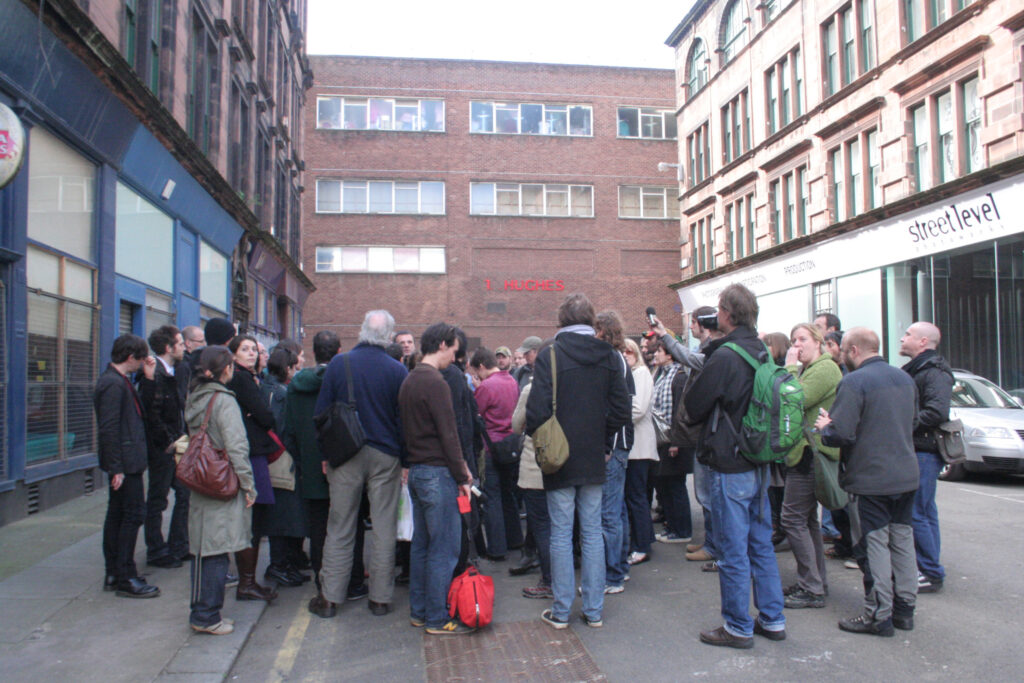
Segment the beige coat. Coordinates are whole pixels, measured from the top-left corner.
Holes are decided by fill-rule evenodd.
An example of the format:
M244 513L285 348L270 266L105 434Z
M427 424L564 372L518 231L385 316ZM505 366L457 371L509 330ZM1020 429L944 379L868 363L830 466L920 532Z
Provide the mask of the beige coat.
M534 447L531 436L525 436L523 448L520 460L518 486L524 489L543 490L543 477L539 467L536 462ZM512 428L514 433L521 433L525 430L526 414L526 405L532 385L532 379L522 388L512 419Z
M239 478L240 490L233 499L224 502L191 491L189 517L190 549L198 556L210 556L243 550L251 546L251 509L245 506L245 491L255 498L255 486L250 462L248 441L240 409L233 393L218 382L208 382L199 386L189 395L185 409L185 416L190 435L199 430L209 402L216 393L217 399L213 406L208 427L208 433L213 446L227 450L231 464Z
M635 386L635 393L632 398L632 418L634 425L634 441L633 446L629 453L629 460L659 460L657 445L652 416L653 378L647 367L641 364L632 370Z

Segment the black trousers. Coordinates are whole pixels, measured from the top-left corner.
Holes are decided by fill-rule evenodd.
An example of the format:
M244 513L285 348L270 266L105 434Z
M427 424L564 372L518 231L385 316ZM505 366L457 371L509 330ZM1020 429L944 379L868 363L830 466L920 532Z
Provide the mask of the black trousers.
M103 550L107 575L115 576L119 582L139 576L134 559L136 544L140 528L144 522L146 514L145 494L142 473L137 474L125 474L121 487L116 491L110 485L108 507L103 532Z
M188 514L190 491L175 476L175 461L173 455L163 453L151 454L149 461L149 487L147 495L144 533L147 550L147 560L151 561L169 555L181 558L189 553L188 525ZM168 506L168 493L173 489L175 498L168 535L165 542L162 532L163 513Z
M318 583L323 559L323 551L327 530L327 523L330 510L330 499L305 499L306 508L308 515L308 523L310 543L310 561L311 567ZM369 503L364 494L364 499L361 504L356 530L356 535L349 589L362 585L365 581L365 566L363 557L365 537L365 524L369 511Z

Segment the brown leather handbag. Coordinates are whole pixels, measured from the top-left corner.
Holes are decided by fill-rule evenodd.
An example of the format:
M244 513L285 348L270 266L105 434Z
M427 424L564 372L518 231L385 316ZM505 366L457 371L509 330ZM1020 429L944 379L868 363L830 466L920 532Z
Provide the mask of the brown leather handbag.
M235 497L239 490L239 479L231 464L226 450L214 448L207 432L213 404L217 397L216 393L211 396L202 424L198 432L190 437L188 447L176 467L176 476L191 490L202 495L219 500L227 501Z

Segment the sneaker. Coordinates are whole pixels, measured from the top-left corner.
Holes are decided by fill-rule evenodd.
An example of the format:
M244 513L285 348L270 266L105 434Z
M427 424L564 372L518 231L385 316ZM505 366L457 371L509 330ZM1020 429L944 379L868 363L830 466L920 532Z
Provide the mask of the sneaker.
M538 584L539 585L524 587L522 590L523 597L533 599L553 599L553 593L550 585Z
M680 536L673 532L660 534L656 534L656 540L663 543L689 543L693 538L689 536L685 537Z
M631 578L629 574L625 574L623 580L624 582L628 582L630 579Z
M552 627L559 630L566 629L569 625L566 620L560 620L554 617L551 609L542 611L541 620Z
M790 609L813 608L821 608L825 607L825 600L823 595L814 594L802 588L785 597L784 603L786 608Z
M919 573L918 582L918 593L935 593L940 592L943 586L943 580L941 579L929 577Z
M204 633L212 635L226 635L231 634L234 630L234 625L222 620L216 624L209 626L202 626L191 624L190 625L193 630L199 633Z
M466 625L455 619L453 619L440 626L432 627L430 626L426 627L426 633L434 635L466 635L474 632L478 629Z
M618 594L624 592L625 588L621 583L620 585L606 585L604 589L604 594L608 595L613 594Z
M719 570L718 563L717 560L705 563L701 568L702 572L718 572Z
M859 565L856 560L851 558L844 560L844 567L848 569L859 569Z
M413 616L410 616L410 625L414 627L419 628L425 626L425 621L421 618Z
M854 618L841 619L838 623L840 630L856 633L860 633L876 635L883 637L894 637L894 626L891 618L886 620L876 621L864 613Z
M225 588L228 588L237 586L239 582L239 578L238 574L229 571L226 576Z
M351 601L360 600L368 595L369 591L368 585L364 583L358 586L350 586L347 592L346 600Z
M647 553L643 553L636 551L630 553L627 559L628 564L632 566L644 563L650 560L650 555Z
M592 628L599 628L603 627L603 620L601 619L592 620L584 614L580 616L584 624Z
M685 557L687 561L707 562L714 559L710 552L703 548L699 548L698 550L691 552L687 552Z

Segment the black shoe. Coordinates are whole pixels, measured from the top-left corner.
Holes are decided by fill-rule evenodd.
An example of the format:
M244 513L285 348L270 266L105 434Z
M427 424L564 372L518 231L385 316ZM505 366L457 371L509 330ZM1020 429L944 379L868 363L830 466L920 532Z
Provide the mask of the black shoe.
M892 618L892 623L895 628L906 631L914 630L914 623L913 616L894 616Z
M786 608L790 609L813 608L823 608L825 605L825 600L823 595L814 594L801 588L785 597L784 604Z
M370 600L368 602L368 607L372 614L376 616L383 616L387 614L391 611L391 605L387 603L380 603Z
M884 637L890 637L894 636L894 626L892 618L879 621L873 619L865 614L862 614L853 618L841 619L838 623L840 630L856 633L872 634Z
M185 552L185 553L177 555L176 556L182 563L191 561L191 560L195 559L195 554L191 552Z
M350 586L347 591L346 600L351 601L359 600L367 596L369 592L368 586L364 583L357 586Z
M117 588L118 581L116 576L108 574L104 577L103 590L105 592L114 592Z
M404 569L395 579L395 583L399 585L407 585L410 581L410 573Z
M182 560L172 555L168 554L152 559L147 559L147 565L149 566L163 568L180 568L183 564Z
M486 559L492 562L503 562L507 559L505 555L497 555L487 554Z
M312 580L310 575L304 573L300 571L294 566L289 566L286 571L287 575L294 579L299 581L303 584L308 582Z
M508 571L511 576L520 576L535 571L540 568L540 562L536 555L524 555L520 563L514 567L510 567Z
M121 581L117 584L116 594L118 597L137 598L143 599L148 598L154 598L160 595L160 591L158 587L147 584L145 580L140 577L135 577L130 579Z
M308 610L313 614L322 618L332 618L336 616L337 610L337 605L327 600L320 594L317 595L308 602Z
M774 631L768 630L761 624L759 620L755 619L754 623L753 632L758 635L774 641L782 641L786 639L786 631L784 630Z
M943 579L935 578L921 574L918 578L918 593L937 593L941 591L943 586Z
M740 649L749 649L754 646L753 637L740 637L732 635L722 626L713 630L700 633L700 640L708 645L730 647Z
M280 587L295 587L302 586L304 582L290 573L287 568L280 568L270 564L265 571L265 579L276 582Z
M299 553L292 559L292 563L296 569L303 571L307 571L312 569L311 561L308 555L304 551Z

